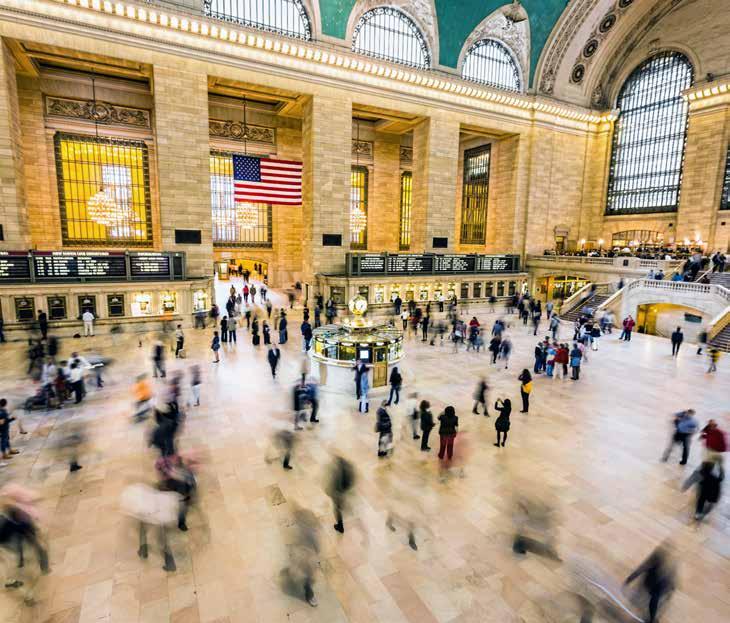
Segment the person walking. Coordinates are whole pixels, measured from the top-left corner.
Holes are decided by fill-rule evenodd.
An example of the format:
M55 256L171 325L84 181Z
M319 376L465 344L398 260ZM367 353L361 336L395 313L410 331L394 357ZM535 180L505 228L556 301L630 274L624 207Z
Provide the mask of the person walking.
M574 343L573 347L569 354L570 360L570 365L572 373L571 380L579 380L581 362L583 354L577 343Z
M202 382L200 366L196 364L190 368L190 380L191 392L193 400L193 406L200 406L200 393Z
M7 460L20 453L19 451L11 448L9 432L11 423L15 418L11 417L7 410L7 400L3 397L0 401L0 451L3 460Z
M717 363L720 357L720 353L719 349L715 347L711 347L708 351L708 358L710 362L709 369L708 367L707 373L713 373L717 371Z
M392 370L389 378L390 388L390 392L389 397L386 403L389 406L393 401L393 397L395 396L394 404L398 404L399 402L401 386L402 386L402 377L399 371L397 366L394 366Z
M378 409L376 413L376 422L375 431L379 434L378 443L378 458L386 457L392 450L392 421L385 407L390 403L383 401Z
M633 329L635 325L635 322L631 315L628 315L624 320L622 324L623 331L619 339L626 341L631 341L631 334Z
M305 319L302 323L300 327L301 332L303 341L303 351L307 353L310 349L311 342L313 334L312 328L310 323Z
M557 340L558 333L560 324L560 321L557 315L552 315L550 318L550 322L549 327L553 340Z
M714 419L710 419L707 424L702 430L700 436L703 441L705 446L704 461L714 461L722 464L723 460L722 456L727 450L727 441L725 433L719 427Z
M41 310L38 315L38 324L42 339L45 340L47 339L48 331L48 317L45 311Z
M330 476L326 491L333 503L334 513L336 521L334 529L340 533L344 533L343 513L346 508L347 498L355 483L355 472L354 468L350 462L340 456L335 456L332 464L330 468Z
M512 344L510 339L505 336L502 340L500 347L500 358L504 361L505 365L505 369L509 369L508 368L509 361L512 349Z
M367 367L362 361L358 359L352 369L354 370L355 374L354 382L355 382L356 395L356 399L360 400L361 390L361 378L363 374L367 374Z
M180 354L180 351L182 351L184 346L184 335L182 325L178 323L175 333L176 342L175 355L176 358L179 358Z
M228 319L228 323L227 327L228 331L228 339L229 343L237 343L237 319L234 315Z
M220 344L220 340L219 335L217 330L215 330L211 344L211 349L214 354L214 363L218 363L220 361L219 356Z
M259 325L258 318L254 317L252 321L251 326L252 346L258 347L260 344Z
M228 316L223 316L220 323L221 341L227 344L228 338Z
M288 338L287 327L288 323L286 313L282 309L278 324L279 338L278 342L281 346L286 343Z
M546 318L551 321L553 313L554 305L553 301L548 301L546 305Z
M428 342L428 332L430 324L430 317L428 313L423 316L421 321L422 337L422 342Z
M435 425L433 416L430 410L430 403L423 399L418 407L421 431L421 445L420 447L421 451L430 451L431 449L428 444L428 440L431 432Z
M272 377L274 380L276 377L276 371L280 361L281 356L281 352L277 345L273 345L269 344L269 347L267 355L267 359L270 366Z
M415 392L412 392L407 398L405 402L405 412L410 422L411 426L413 439L416 440L420 439L418 427L419 425L419 412L417 399L419 395Z
M532 377L528 369L523 369L522 373L519 375L518 379L521 383L520 390L522 401L522 408L521 413L528 413L529 409L529 398L533 386Z
M499 414L495 422L495 427L497 434L497 440L494 445L497 447L504 447L506 443L508 433L510 429L511 403L510 399L498 399L495 403L495 409Z
M672 351L672 357L677 357L682 343L684 339L684 335L679 325L671 335Z
M696 433L698 429L698 423L694 417L695 413L694 409L689 409L676 413L673 420L673 432L669 444L662 457L662 462L667 462L675 444L682 444L682 457L680 461L680 465L685 465L688 459L692 435Z
M394 315L397 316L401 315L402 300L398 294L394 300L393 301Z
M454 406L447 406L442 414L438 418L440 424L439 428L440 446L438 457L442 461L446 455L447 460L451 460L453 456L453 447L458 428L458 418L455 413Z
M248 305L249 289L249 288L246 282L242 290L243 294L243 299L245 304Z
M485 377L482 377L478 382L473 395L474 403L472 413L479 415L478 406L482 404L483 410L483 416L489 417L487 405L487 394L488 386Z
M662 603L668 600L675 587L675 570L669 559L668 547L663 544L656 549L636 570L627 577L623 584L627 585L643 575L643 586L649 598L648 603L648 615L645 619L646 623L655 623Z
M158 372L162 379L166 377L165 364L164 357L165 359L164 346L160 340L157 340L153 346L152 361L153 359L153 377L157 378Z
M408 326L408 321L410 316L410 312L406 309L405 309L401 312L400 316L402 321L402 328L404 332L407 330Z
M697 483L697 495L694 518L699 522L710 512L719 501L721 494L721 486L724 479L724 471L721 465L713 461L704 461L700 466L687 480L682 487L682 491L686 491L692 484Z
M263 319L262 324L262 333L265 346L271 345L270 327L267 321Z
M87 309L82 315L82 319L84 327L84 336L94 336L94 323L95 317L93 313Z

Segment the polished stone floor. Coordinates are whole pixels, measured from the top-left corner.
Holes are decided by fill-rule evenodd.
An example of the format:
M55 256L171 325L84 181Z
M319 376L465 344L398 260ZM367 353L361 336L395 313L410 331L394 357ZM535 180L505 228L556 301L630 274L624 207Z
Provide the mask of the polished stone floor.
M290 389L301 368L300 339L292 339L284 348L280 378L272 381L263 348L254 349L243 330L236 346L223 348L220 364L211 364L210 331L187 331L189 359L169 362L170 369L184 369L199 361L205 377L200 408L190 408L180 446L199 449L207 459L199 475L202 513L192 512L187 534L175 530L170 537L178 572L165 573L156 549L145 562L138 558L135 528L119 509L120 492L130 483L153 481L154 454L146 446L146 425L132 425L130 386L136 372L150 370L149 355L154 336L123 336L113 345L108 338L68 341L63 348L102 352L114 358L103 390L92 389L82 407L25 417L28 436L12 435L21 454L0 472L0 480L27 483L41 493L41 525L49 543L52 571L37 586L35 607L27 607L11 590L0 593L1 622L138 622L297 623L314 622L443 623L579 621L568 592L587 588L583 574L615 586L661 541L670 537L677 555L679 586L661 621L725 623L730 619L730 509L724 500L699 527L691 521L694 495L679 488L701 456L696 443L688 467L658 461L669 435L671 412L693 406L702 422L714 416L728 429L729 363L721 359L717 375L705 374L706 362L687 344L675 361L665 340L637 335L630 344L607 336L584 367L581 381L536 379L530 414L514 413L507 447L494 448L493 419L471 415L471 396L479 375L488 375L491 400L506 396L519 403L518 372L531 363L535 339L520 325L509 329L516 348L508 371L491 366L487 356L409 340L402 367L405 389L430 400L436 414L450 403L460 418L455 465L448 474L440 473L435 453L422 453L403 430L406 424L398 407L393 411L397 432L393 457L378 460L373 414L358 414L354 397L341 389L322 389L320 425L299 432L292 472L265 461L273 431L291 424ZM292 536L292 512L299 507L310 509L319 520L321 543L315 586L318 608L282 591L281 578ZM564 563L511 553L515 500L522 495L555 508L556 546ZM353 460L358 474L343 536L335 532L324 480L333 451ZM70 475L54 448L68 421L84 421L91 435L81 471ZM25 380L20 346L5 345L0 390L14 402L33 390ZM390 509L414 520L418 551L412 551L402 528L392 533L384 524ZM495 315L481 315L490 324Z

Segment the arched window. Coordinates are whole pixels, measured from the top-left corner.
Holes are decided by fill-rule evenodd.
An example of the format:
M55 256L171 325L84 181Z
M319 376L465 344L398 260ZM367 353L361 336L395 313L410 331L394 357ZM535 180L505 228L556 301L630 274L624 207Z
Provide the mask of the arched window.
M662 52L651 57L634 70L621 89L617 103L619 114L614 133L607 200L607 213L648 213L676 211L678 207L686 138L688 105L681 95L693 82L693 68L686 56L677 52Z
M522 90L519 69L517 64L507 48L503 43L494 39L482 39L471 46L465 57L462 69L462 78L500 89L518 92Z
M214 18L241 24L247 27L307 40L311 40L311 28L310 21L302 0L203 0L205 14Z
M413 21L401 11L391 7L378 7L365 13L360 19L354 29L352 51L365 55L398 63L421 69L429 68L431 60L427 44L423 36Z

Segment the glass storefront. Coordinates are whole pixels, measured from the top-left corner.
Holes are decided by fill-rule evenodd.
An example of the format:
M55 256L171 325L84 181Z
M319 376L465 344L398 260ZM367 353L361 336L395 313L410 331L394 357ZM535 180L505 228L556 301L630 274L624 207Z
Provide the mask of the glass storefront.
M147 292L143 292L139 293L135 293L132 298L131 308L132 316L146 316L153 315L152 302L152 294Z
M177 297L176 292L170 291L160 292L160 314L172 314L176 313L177 309Z

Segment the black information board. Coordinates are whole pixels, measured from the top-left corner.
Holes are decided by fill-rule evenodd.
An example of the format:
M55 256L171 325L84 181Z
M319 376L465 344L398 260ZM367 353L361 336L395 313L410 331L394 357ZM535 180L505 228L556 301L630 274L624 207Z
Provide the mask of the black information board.
M165 253L143 252L139 253L130 253L130 274L132 279L171 279L171 268L170 255Z
M362 254L350 253L347 260L348 276L392 275L479 274L515 273L520 271L520 259L518 255L441 254Z
M82 282L136 280L158 280L185 279L184 253L150 252L56 251L36 251L24 252L0 251L0 283L57 282Z
M0 251L0 283L25 282L31 280L31 271L29 257L26 252L14 252Z

